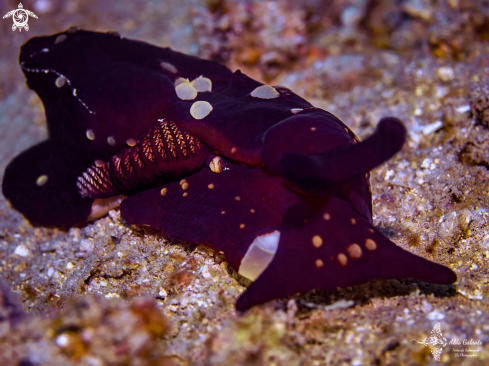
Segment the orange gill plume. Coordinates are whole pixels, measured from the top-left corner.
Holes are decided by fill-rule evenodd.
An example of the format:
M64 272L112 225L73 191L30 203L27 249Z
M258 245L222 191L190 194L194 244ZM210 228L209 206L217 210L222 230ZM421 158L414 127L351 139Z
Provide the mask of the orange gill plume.
M208 148L197 139L177 126L176 122L159 119L150 129L148 133L144 135L129 147L114 155L106 163L98 162L89 168L78 177L77 184L78 191L83 197L96 198L106 198L129 193L134 189L151 183L176 179L202 167L208 154Z

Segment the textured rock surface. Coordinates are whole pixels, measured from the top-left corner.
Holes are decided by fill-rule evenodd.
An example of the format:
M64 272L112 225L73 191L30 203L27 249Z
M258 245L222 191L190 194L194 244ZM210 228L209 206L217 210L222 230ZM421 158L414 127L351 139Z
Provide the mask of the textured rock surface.
M0 196L0 278L2 282L0 316L0 363L11 365L189 365L294 365L429 364L435 362L428 347L410 340L424 340L438 321L446 341L455 339L481 341L481 346L444 346L440 364L486 365L489 351L489 264L489 171L487 97L489 64L485 7L478 1L360 1L336 0L327 8L312 0L299 7L292 2L252 1L243 5L233 1L167 1L95 3L47 0L24 3L40 17L29 20L30 32L12 32L10 19L0 21L0 99L0 172L13 156L46 136L42 106L32 91L27 90L17 62L18 47L31 36L56 32L75 24L87 29L117 31L125 36L224 61L232 68L241 68L254 77L286 86L343 119L361 138L370 135L381 116L393 115L404 121L409 131L408 143L399 155L372 173L375 225L401 247L454 269L460 280L453 286L440 286L410 281L380 281L328 293L318 292L270 303L241 316L234 312L234 301L248 283L230 270L222 256L190 243L175 242L161 234L122 223L117 209L94 223L65 231L33 227ZM478 350L473 357L458 357L453 348ZM3 13L17 7L9 2Z

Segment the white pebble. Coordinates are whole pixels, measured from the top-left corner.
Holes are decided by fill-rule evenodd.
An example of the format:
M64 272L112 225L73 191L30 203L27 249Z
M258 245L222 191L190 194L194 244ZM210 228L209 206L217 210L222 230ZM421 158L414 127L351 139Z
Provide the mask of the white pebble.
M83 357L83 362L88 366L103 366L104 364L100 359L95 357L86 355L86 356Z
M85 252L89 252L93 251L94 247L94 243L90 240L86 239L84 239L80 241L80 250Z
M446 66L441 66L437 71L437 75L441 81L448 82L448 81L452 81L454 78L454 71L452 67Z
M47 271L47 275L48 277L52 277L55 271L53 267L49 267Z
M211 273L210 273L207 265L205 266L201 269L202 276L207 279L211 278Z
M384 180L387 181L389 180L391 176L393 176L395 172L393 171L395 170L388 170L385 175L385 176Z
M158 293L158 298L163 299L164 299L168 296L167 292L164 288L160 288L159 292Z
M443 126L443 122L441 121L437 121L435 122L425 126L422 131L427 136L441 128Z
M429 158L425 158L422 163L421 166L422 168L427 169L430 167L431 163L431 159Z
M30 252L26 246L22 244L20 245L18 245L14 251L14 254L24 257L28 256Z
M56 345L63 348L67 346L69 342L69 339L67 335L63 334L62 334L56 338Z

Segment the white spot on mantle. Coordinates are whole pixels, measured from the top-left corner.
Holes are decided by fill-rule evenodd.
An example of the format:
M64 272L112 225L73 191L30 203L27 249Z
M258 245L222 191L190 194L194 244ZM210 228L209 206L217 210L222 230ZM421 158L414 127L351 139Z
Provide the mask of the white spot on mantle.
M260 276L260 275L268 266L271 262L278 248L278 244L280 240L280 232L276 230L270 233L256 237L249 247L241 262L238 272L245 277L253 281Z
M202 77L201 77L194 79L190 84L199 92L208 92L212 91L212 81L208 78Z
M177 68L173 65L167 62L160 62L160 65L163 69L172 73L175 74L178 72Z
M46 175L42 175L38 177L36 181L36 185L39 186L44 186L48 181L48 176Z
M176 79L174 85L175 83L175 87L183 83L189 83L188 79L187 79L180 77Z
M256 98L265 99L273 99L279 97L280 95L276 89L269 85L263 85L256 88L251 92L251 96Z
M192 117L198 120L205 118L213 109L212 105L209 102L205 101L198 101L194 103L193 104L190 109L190 113Z
M184 100L191 100L195 99L197 95L197 91L195 87L192 85L188 83L182 83L178 85L175 88L176 93L179 99Z
M66 78L64 76L60 76L55 80L55 84L57 88L59 88L63 87L66 83Z
M114 137L113 136L109 136L107 139L107 143L111 146L115 146L116 145L116 141Z

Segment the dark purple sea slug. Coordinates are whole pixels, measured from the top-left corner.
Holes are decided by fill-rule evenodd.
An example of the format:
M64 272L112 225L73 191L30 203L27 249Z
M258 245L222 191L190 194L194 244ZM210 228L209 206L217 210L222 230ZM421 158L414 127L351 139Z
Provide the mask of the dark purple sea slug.
M254 281L238 300L237 309L242 311L270 300L318 288L327 290L363 283L375 278L412 278L440 284L454 283L456 276L450 269L412 254L398 247L373 227L369 171L387 160L400 150L405 140L406 130L400 121L392 117L382 119L372 136L361 142L347 126L331 113L315 107L285 87L264 85L237 71L233 73L222 65L137 41L124 39L115 33L104 34L71 29L64 33L31 39L21 48L20 63L29 87L36 91L44 104L48 125L49 139L23 152L7 166L2 188L5 197L33 223L48 226L67 226L83 223L105 214L109 209L120 204L122 217L131 224L149 225L172 237L205 245L224 254L230 265L238 272Z

